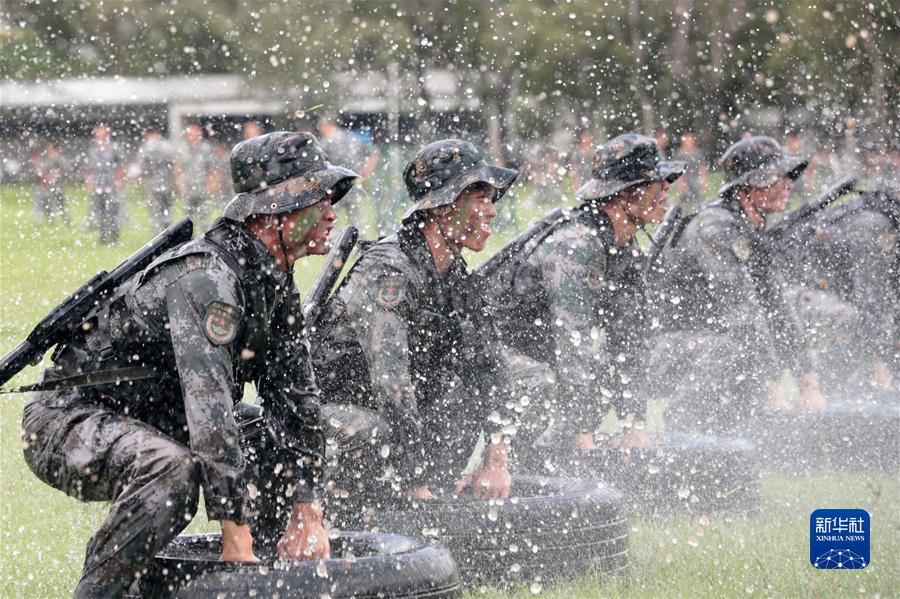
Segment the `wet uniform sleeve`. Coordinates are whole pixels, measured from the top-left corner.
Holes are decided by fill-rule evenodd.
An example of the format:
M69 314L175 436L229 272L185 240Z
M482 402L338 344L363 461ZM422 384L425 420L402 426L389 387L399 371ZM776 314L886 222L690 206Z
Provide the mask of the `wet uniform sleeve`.
M392 427L391 433L394 446L406 452L394 462L403 480L417 482L423 478L424 470L415 458L414 449L419 446L423 425L418 407L415 385L411 376L408 315L415 309L415 290L405 275L398 270L387 268L376 272L362 273L349 283L347 306L349 319L369 366L370 379L376 406Z
M312 369L309 342L303 326L301 302L297 293L292 293L275 310L270 328L270 337L266 351L264 374L259 383L259 392L268 426L278 441L279 460L292 467L296 474L292 482L294 502L309 502L322 496L322 468L325 442L320 420L319 394Z
M182 391L191 449L200 464L206 511L210 520L227 519L242 522L245 496L244 459L239 442L239 431L233 413L234 377L230 342L234 340L241 323L240 303L237 292L236 280L231 272L223 268L189 270L166 288L169 330Z
M749 273L751 253L750 240L739 233L732 224L724 220L709 219L698 223L698 228L690 248L708 289L708 297L718 305L709 307L709 313L718 315L720 320L709 327L722 329L745 349L758 364L761 376L773 378L778 376L780 369L773 353L774 340L771 336L765 312L759 298L756 286Z
M539 269L541 280L550 303L551 328L557 363L557 375L562 404L571 406L569 423L584 433L592 432L599 424L600 416L613 396L612 391L603 386L603 370L609 367L610 357L603 347L592 337L591 330L600 320L596 307L604 289L606 268L606 251L601 241L585 227L576 225L560 229L532 255L529 261Z

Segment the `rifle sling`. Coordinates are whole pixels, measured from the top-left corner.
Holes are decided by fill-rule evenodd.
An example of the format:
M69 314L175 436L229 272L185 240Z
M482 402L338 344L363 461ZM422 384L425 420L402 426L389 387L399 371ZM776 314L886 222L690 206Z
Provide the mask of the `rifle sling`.
M0 389L0 394L21 393L40 391L52 391L61 389L94 386L106 384L117 384L156 377L160 374L154 367L144 366L119 368L110 370L88 372L70 376L55 378L37 383L12 389Z

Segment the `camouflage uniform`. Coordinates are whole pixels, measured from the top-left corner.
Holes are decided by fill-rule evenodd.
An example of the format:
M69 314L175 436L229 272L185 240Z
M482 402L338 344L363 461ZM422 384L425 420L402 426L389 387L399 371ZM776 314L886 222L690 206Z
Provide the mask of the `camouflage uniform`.
M643 294L642 281L643 255L636 242L617 246L613 226L602 205L628 188L665 179L673 182L684 171L683 163L660 161L655 140L641 135L623 134L596 150L592 172L593 176L575 195L585 203L551 222L506 263L490 271L485 286L491 313L500 328L504 344L510 348L510 375L518 393L525 392L532 402L545 402L544 409L536 412L518 441L525 446L550 423L549 414L562 414L561 428L576 433L592 433L610 407L614 407L621 418L629 416L644 420L645 404L634 394L634 386L640 379L641 352L646 324L642 319Z
M152 367L152 378L102 385L34 393L25 407L23 422L26 462L42 481L83 501L114 501L109 515L89 544L82 578L75 597L121 597L150 559L192 520L202 487L208 519L251 523L257 553L270 556L293 503L310 501L319 494L324 443L319 420L318 394L309 360L308 343L304 335L301 308L290 274L281 270L268 250L242 222L249 214L286 212L304 204L304 195L325 196L321 185L307 186L299 193L276 195L291 183L332 181L346 174L326 163L315 165L297 156L309 154L311 136L283 133L238 144L231 155L237 198L219 222L202 237L164 254L120 287L111 298L91 314L82 330L57 349L44 379L125 367ZM304 162L307 176L292 178L257 192L260 175L276 146L286 147L295 160L274 166L282 170ZM243 387L253 381L263 406L262 417L241 424ZM286 176L305 174L297 168Z
M34 188L35 219L38 223L43 216L48 222L59 216L68 224L69 216L66 207L66 201L63 190L63 178L64 164L61 157L57 151L51 151L52 146L47 146L42 152L34 157L33 166L37 180Z
M879 358L899 373L898 330L900 323L900 279L896 274L900 268L900 201L895 190L882 189L841 205L822 214L792 237L792 246L797 246L787 267L789 277L799 285L791 297L815 351L817 368L825 384L838 389L853 381L855 373L870 373L871 360Z
M174 173L175 149L170 141L160 137L148 139L140 149L141 167L147 202L150 209L151 218L155 231L162 231L172 224L172 207L175 188Z
M195 146L185 145L181 147L178 162L184 187L182 200L183 200L186 213L196 223L202 223L207 222L209 205L212 200L208 195L208 183L215 167L212 161L213 155L213 148L207 141L201 140Z
M334 477L332 490L338 508L351 523L368 507L395 500L411 488L423 484L441 486L460 476L483 426L490 433L499 432L510 422L496 392L501 377L499 354L489 323L485 322L479 294L473 292L464 260L457 256L447 270L439 275L432 253L418 226L421 211L451 203L472 183L488 182L496 188L498 199L511 184L516 172L486 165L471 144L454 139L427 145L405 169L406 184L417 204L408 212L401 230L364 250L335 295L317 333L313 361L322 392L326 431L336 457L336 469L329 461L329 475Z
M117 173L122 166L124 159L116 145L111 141L101 146L94 144L88 154L87 170L93 177L94 190L91 198L93 219L99 228L101 242L116 242L119 237L119 215L121 199L116 185Z
M655 318L668 331L658 339L648 367L654 378L656 390L671 390L671 398L666 416L668 424L684 430L709 429L726 432L753 411L765 381L780 378L782 363L800 375L809 371L808 359L793 322L767 306L784 306L777 296L770 301L762 295L761 277L770 277L768 258L772 253L762 232L753 228L733 193L740 186L766 188L785 176L798 177L807 165L806 159L785 155L774 139L757 137L734 144L720 160L729 181L720 191L719 199L700 209L666 253L663 278L653 286ZM781 290L781 282L771 279L770 287L777 295ZM782 318L779 328L771 328L769 323L775 318Z

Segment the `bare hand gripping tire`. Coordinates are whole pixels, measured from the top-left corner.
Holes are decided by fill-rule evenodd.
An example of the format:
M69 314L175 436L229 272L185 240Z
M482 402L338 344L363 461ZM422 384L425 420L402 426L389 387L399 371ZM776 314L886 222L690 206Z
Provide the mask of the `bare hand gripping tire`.
M708 511L724 510L756 514L759 504L759 461L753 444L744 439L718 437L675 432L669 432L652 439L652 448L623 450L609 448L610 439L598 438L598 449L577 456L572 449L564 456L558 456L544 461L544 466L553 474L591 478L605 481L623 491L632 510L657 512L685 510L700 513Z
M436 501L418 502L407 509L382 512L375 516L372 525L384 530L395 530L405 534L437 538L452 552L458 564L463 582L467 585L494 584L505 586L519 582L530 583L578 576L594 571L609 573L625 571L628 565L628 521L624 511L622 494L607 485L593 481L559 479L517 475L513 477L510 499L498 501L477 501L445 494Z
M156 557L154 565L141 582L141 596L146 598L173 597L180 599L215 599L256 597L363 598L387 597L398 598L462 598L460 578L455 562L446 547L416 539L397 535L366 532L343 532L331 542L333 558L328 560L281 563L263 562L248 564L217 561L221 551L220 535L184 535L177 538Z

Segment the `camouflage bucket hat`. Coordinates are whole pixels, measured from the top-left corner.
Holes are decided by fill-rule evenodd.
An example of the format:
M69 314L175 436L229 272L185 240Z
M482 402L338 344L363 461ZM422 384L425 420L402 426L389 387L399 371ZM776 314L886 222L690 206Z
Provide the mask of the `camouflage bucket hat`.
M230 159L232 177L234 190L237 194L226 207L223 216L227 219L242 222L249 216L255 214L280 214L302 209L320 201L330 193L332 203L336 203L349 191L358 175L353 171L329 163L315 136L305 133L279 131L246 140L233 147Z
M495 188L494 203L504 195L518 175L518 171L487 164L472 143L456 139L448 139L425 145L404 168L404 181L415 205L407 211L403 218L404 222L416 212L452 204L467 187L477 183L486 183Z
M576 192L576 197L583 201L592 201L605 200L624 190L637 185L666 180L671 184L685 172L686 164L682 161L661 161L656 141L652 138L634 133L627 133L616 137L595 151L592 170L592 178Z
M796 180L804 171L809 163L808 158L785 154L779 144L772 138L765 136L756 136L736 143L729 147L718 162L724 171L727 182L719 191L719 195L723 195L737 187L767 188L786 176Z

